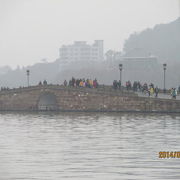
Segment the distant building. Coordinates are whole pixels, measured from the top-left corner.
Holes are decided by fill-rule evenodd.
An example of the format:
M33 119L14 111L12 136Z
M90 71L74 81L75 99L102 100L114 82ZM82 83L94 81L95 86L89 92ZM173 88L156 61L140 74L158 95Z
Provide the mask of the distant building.
M111 62L115 61L120 60L122 56L121 52L118 51L108 50L105 54L106 61L110 61Z
M102 61L103 59L104 52L103 47L103 40L95 40L94 44L90 45L85 42L87 41L75 41L74 44L70 45L63 45L59 50L60 61L65 62L69 62L86 61Z
M121 61L117 62L116 66L118 69L118 63L121 64L119 63L123 64L123 78L124 82L129 80L133 82L134 81L138 81L142 82L159 84L159 79L158 79L161 75L162 70L161 66L158 62L158 61L157 57L153 56L147 56L145 57L122 57Z
M146 57L123 57L121 61L122 64L125 65L128 70L135 70L135 69L137 70L142 69L140 70L144 69L142 70L152 69L157 67L158 63L157 57L153 56L150 56Z

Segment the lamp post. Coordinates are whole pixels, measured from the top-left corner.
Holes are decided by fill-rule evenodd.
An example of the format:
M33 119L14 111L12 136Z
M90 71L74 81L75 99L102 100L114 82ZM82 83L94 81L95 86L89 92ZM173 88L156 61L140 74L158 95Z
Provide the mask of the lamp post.
M164 76L164 93L166 93L166 83L165 85L166 81L166 76L165 75L167 64L165 64L167 63L163 64Z
M27 84L29 88L29 80L30 70L28 70L26 71L27 75Z
M119 64L120 76L120 81L122 87L122 69L123 65L121 64ZM120 88L121 88L121 87L120 86Z

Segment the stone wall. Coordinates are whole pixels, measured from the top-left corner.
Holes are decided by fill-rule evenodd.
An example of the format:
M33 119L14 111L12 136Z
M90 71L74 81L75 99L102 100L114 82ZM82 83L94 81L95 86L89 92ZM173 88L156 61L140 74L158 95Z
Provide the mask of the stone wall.
M34 111L38 110L38 103L41 95L46 93L55 95L56 99L57 110L62 111L112 111L116 112L123 111L127 112L128 111L135 112L133 111L142 112L180 112L180 101L176 100L159 99L151 98L139 97L132 93L101 89L101 90L96 89L78 88L68 88L57 86L37 86L28 88L12 90L5 92L0 92L0 110L11 110L15 111L20 110L30 111L34 110Z

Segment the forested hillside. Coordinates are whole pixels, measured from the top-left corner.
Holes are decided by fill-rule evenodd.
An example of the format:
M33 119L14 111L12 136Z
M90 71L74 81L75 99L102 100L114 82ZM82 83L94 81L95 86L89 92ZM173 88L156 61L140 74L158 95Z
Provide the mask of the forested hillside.
M172 64L180 61L180 18L176 19L178 20L172 22L168 24L163 24L157 25L152 29L147 29L139 33L135 33L131 35L130 36L126 41L124 45L124 51L126 56L143 56L154 55L158 57L160 62L166 62L170 64Z

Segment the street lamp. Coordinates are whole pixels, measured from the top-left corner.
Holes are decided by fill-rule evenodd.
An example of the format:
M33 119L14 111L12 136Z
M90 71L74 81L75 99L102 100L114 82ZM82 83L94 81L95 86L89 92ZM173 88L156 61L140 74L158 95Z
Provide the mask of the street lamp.
M165 77L166 79L165 74L165 73L167 65L166 62L164 65L163 63L164 76L164 93L166 93L166 88L165 84L166 80Z
M27 75L27 84L29 88L29 80L30 70L28 70L26 71Z
M121 64L119 64L120 76L120 82L122 86L122 69L123 65Z

